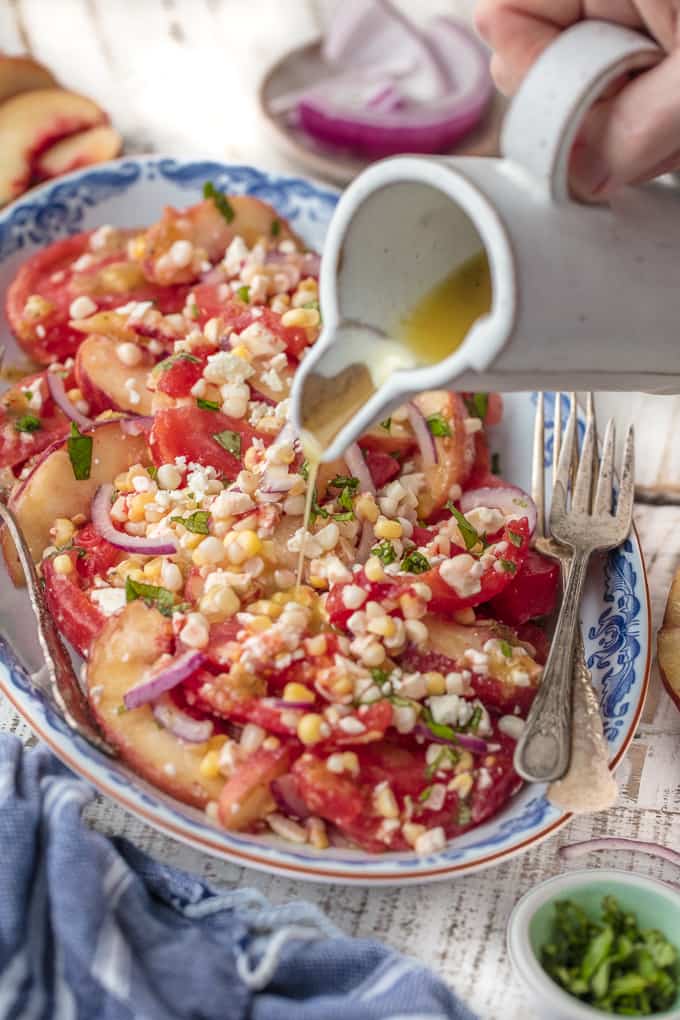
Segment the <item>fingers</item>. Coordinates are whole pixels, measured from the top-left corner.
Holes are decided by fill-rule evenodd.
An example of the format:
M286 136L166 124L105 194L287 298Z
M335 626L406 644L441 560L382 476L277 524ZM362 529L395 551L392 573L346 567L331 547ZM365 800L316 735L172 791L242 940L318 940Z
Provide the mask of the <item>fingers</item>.
M637 0L636 5L643 23L648 30L666 51L670 52L680 44L680 33L678 27L680 20L680 2L676 0Z
M515 92L529 68L540 54L557 36L561 27L560 8L573 8L574 20L578 18L579 0L530 0L512 5L504 0L481 0L476 10L475 19L479 32L494 51L491 66L491 71L498 88L508 96Z

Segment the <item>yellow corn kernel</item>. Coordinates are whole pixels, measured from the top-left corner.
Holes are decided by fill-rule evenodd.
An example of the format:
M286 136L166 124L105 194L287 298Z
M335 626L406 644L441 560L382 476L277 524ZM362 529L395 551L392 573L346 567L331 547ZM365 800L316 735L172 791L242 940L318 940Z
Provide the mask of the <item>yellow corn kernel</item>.
M53 561L53 567L57 574L64 575L70 574L73 570L73 565L70 557L65 554L56 555Z
M157 580L160 578L163 561L162 557L156 557L153 559L148 561L142 568L145 576L151 580Z
M306 702L311 703L315 701L315 694L303 684L296 682L290 682L285 685L283 692L283 699L288 702Z
M496 760L495 755L487 755L485 758L483 763L485 767L492 767Z
M472 775L468 771L457 775L447 784L450 791L456 792L461 799L466 798L472 789L473 781Z
M344 770L355 776L359 774L359 760L357 754L352 751L347 751L342 754L342 758Z
M325 590L328 585L327 579L319 576L312 576L309 578L309 582L312 587L319 590Z
M153 500L153 494L149 493L139 493L129 499L128 506L128 518L131 522L138 523L144 521L145 517L145 505Z
M476 619L476 615L474 610L471 606L466 608L454 611L453 616L454 622L468 626L474 624Z
M141 234L136 237L129 240L127 246L127 252L131 260L140 261L144 258L146 252L146 243L144 235Z
M211 622L218 622L232 617L240 610L240 600L231 587L219 585L208 589L201 597L199 604L200 611Z
M261 745L264 750L269 750L269 751L278 749L280 745L280 740L275 736L271 735L266 737Z
M313 817L306 820L305 825L308 831L310 844L317 849L323 850L329 848L329 842L324 821L319 818Z
M128 578L136 582L140 582L145 583L147 579L144 574L142 569L132 569L126 574L126 578Z
M259 462L259 456L257 448L254 446L250 446L246 451L243 458L244 467L248 470L254 470ZM261 425L260 421L259 425Z
M297 727L297 735L301 742L308 746L317 743L322 737L322 729L323 719L321 715L317 713L306 713L300 720Z
M367 628L370 633L385 637L392 637L396 634L397 626L394 620L389 615L385 615L369 620Z
M318 603L318 597L312 589L303 585L295 588L286 599L286 601L293 601L302 606L308 608L312 608Z
M227 742L228 738L225 734L218 734L209 738L208 743L208 748L211 750L219 751L224 745Z
M399 808L392 789L387 785L380 788L374 798L375 807L379 814L385 818L397 818L399 815Z
M414 846L418 838L427 831L425 826L411 822L407 822L402 827L402 834L409 845Z
M248 611L254 614L261 615L266 615L273 619L278 618L282 611L281 606L272 600L263 599L252 603L248 606Z
M459 774L471 771L474 763L472 755L470 751L464 750L459 753L459 759L454 768L454 773Z
M426 684L428 694L435 696L446 694L446 681L444 676L438 672L427 672L424 677Z
M418 619L422 617L426 614L426 606L420 599L410 594L406 593L400 597L399 602L401 608L405 619Z
M355 512L358 518L369 521L371 523L375 524L379 516L379 509L374 499L371 495L362 495L355 501Z
M234 533L236 541L240 544L248 559L252 557L256 556L260 553L262 543L256 532L252 530L243 530Z
M376 556L371 556L366 562L364 569L365 574L367 579L372 582L380 582L385 580L385 575L381 561Z
M299 327L308 328L317 326L320 321L319 311L316 309L294 308L284 313L281 318L281 324L285 327Z
M67 391L67 396L71 402L76 402L80 401L84 398L80 388L75 387Z
M352 679L347 675L336 680L331 686L333 694L339 697L343 697L353 692L354 686Z
M252 360L252 354L248 347L244 344L240 344L233 347L231 353L236 356L248 360Z
M56 518L54 528L54 545L58 547L62 547L69 544L73 537L75 529L72 521L67 518Z
M41 296L37 294L33 294L28 297L25 303L23 311L24 316L33 319L38 319L48 316L54 307L54 304Z
M327 640L325 634L322 633L307 639L305 643L305 647L308 654L312 656L320 656L325 654L327 650Z
M219 756L218 751L213 749L208 751L201 760L199 767L199 771L202 777L209 779L213 779L219 777Z
M115 568L116 573L124 580L133 571L140 573L141 561L133 558L128 558L121 561Z
M396 539L401 537L403 533L402 525L397 521L390 520L383 516L379 516L374 528L376 537L380 539Z
M272 625L271 619L265 615L256 615L248 623L248 628L254 632L263 632L269 629Z
M204 536L196 533L187 533L180 539L182 548L191 551L195 550L202 541Z

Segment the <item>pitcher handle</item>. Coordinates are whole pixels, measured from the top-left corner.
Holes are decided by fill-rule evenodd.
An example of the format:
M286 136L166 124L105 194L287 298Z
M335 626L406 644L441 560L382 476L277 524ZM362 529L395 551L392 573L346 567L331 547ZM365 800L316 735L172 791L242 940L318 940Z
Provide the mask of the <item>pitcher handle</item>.
M511 104L505 118L501 136L501 152L508 159L522 165L535 177L544 182L553 200L562 203L569 199L568 171L570 153L582 119L595 100L618 75L651 66L662 58L663 52L654 41L635 31L605 21L585 20L562 32L545 50L530 69Z

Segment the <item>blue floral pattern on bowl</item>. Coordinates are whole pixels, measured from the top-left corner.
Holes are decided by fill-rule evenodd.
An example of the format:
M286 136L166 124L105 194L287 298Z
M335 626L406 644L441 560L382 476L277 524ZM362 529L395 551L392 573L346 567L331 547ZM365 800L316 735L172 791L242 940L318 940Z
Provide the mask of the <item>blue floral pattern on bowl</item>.
M360 851L333 849L323 853L270 838L218 831L203 814L165 796L118 761L108 758L72 732L31 681L30 668L40 666L24 622L30 617L24 592L14 592L4 576L0 583L0 620L13 640L0 639L0 687L27 722L72 769L157 828L213 854L269 871L311 880L367 884L435 880L497 864L548 835L568 818L548 802L541 787L524 788L497 817L448 845L441 853L424 858L409 852L370 856ZM134 157L79 172L35 190L0 214L0 287L6 287L23 259L40 247L64 235L111 222L122 225L149 222L168 204L182 206L198 200L204 180L211 179L220 190L258 195L277 208L313 248L320 248L338 194L304 179L265 173L251 167L153 157ZM585 637L588 660L599 696L612 762L619 759L632 738L644 699L648 677L649 620L644 566L635 536L593 570L584 601ZM498 437L506 477L526 487L529 483L529 452L533 411L531 394L506 397L506 422ZM555 398L549 398L547 418L551 418ZM12 339L4 335L0 341L12 347Z

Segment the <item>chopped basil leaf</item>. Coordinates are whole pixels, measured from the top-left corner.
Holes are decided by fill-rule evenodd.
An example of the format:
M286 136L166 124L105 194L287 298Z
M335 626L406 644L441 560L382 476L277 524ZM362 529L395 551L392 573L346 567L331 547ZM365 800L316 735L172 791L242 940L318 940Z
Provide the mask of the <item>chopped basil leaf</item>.
M70 436L67 441L67 449L75 480L86 480L90 478L93 444L93 436L82 436L75 422L71 422Z
M200 317L200 310L198 304L194 301L190 306L190 314L193 319L196 320Z
M316 490L315 490L312 498L310 512L310 523L314 524L317 518L321 517L323 519L329 519L330 515L329 512L318 504L317 495Z
M270 233L272 237L276 237L280 235L281 229L281 225L279 219L273 219L270 226Z
M347 487L342 490L337 500L338 504L346 511L353 512L353 507L351 490Z
M486 416L488 408L488 394L484 393L474 393L465 399L466 406L471 416L479 418L483 421Z
M381 428L390 433L392 421L391 417L389 417L383 421L379 423Z
M376 556L384 565L388 565L396 561L397 556L392 544L389 540L385 539L371 549L371 555Z
M467 825L471 819L472 815L471 808L465 803L459 804L457 820L458 824L462 826Z
M459 509L457 509L450 499L446 504L446 508L450 511L453 517L455 518L464 541L465 546L468 551L475 547L480 542L485 545L484 540Z
M221 432L213 435L213 439L221 446L235 457L240 459L241 455L241 437L240 433L230 430L224 430Z
M431 785L424 788L420 793L418 797L419 802L426 802L429 798L432 792L432 787Z
M503 571L509 573L513 574L517 571L517 566L513 562L503 559L496 561L499 562Z
M164 615L169 616L174 606L174 596L172 592L165 588L133 580L129 575L126 579L125 591L126 595L126 602L131 602L138 599L144 600L146 604L155 607Z
M245 303L249 303L250 299L250 293L249 286L243 285L237 289L237 295L239 299Z
M328 483L329 487L341 489L349 489L354 492L359 487L359 479L352 476L336 476Z
M442 747L435 759L425 768L424 775L427 780L431 780L443 765L446 761L455 761L458 756L452 748Z
M508 641L504 640L500 640L499 643L500 650L506 658L512 658L513 654L513 647Z
M227 223L231 223L235 217L235 212L226 195L215 188L214 184L210 181L206 181L203 187L203 194L204 198L213 200L216 207Z
M301 465L298 472L304 480L308 480L309 472L309 465L307 460L304 460Z
M39 417L30 414L26 414L15 420L14 425L15 430L19 432L31 433L41 429L42 427L42 423Z
M436 413L427 418L427 423L430 433L436 437L450 437L452 433L450 422L440 413Z
M430 570L431 566L426 556L416 549L405 555L401 562L401 570L415 574L420 574Z
M378 667L375 667L370 669L371 676L374 682L379 686L383 686L389 679L389 672Z
M147 471L151 479L156 480L158 473L158 468L154 465L152 465L147 468Z
M433 718L430 710L426 708L422 713L421 720L434 736L449 741L454 744L457 742L456 732L451 727L443 724L436 723Z
M471 717L467 723L460 727L463 731L474 733L476 733L482 718L482 708L478 704L474 709Z
M514 545L518 548L522 547L523 541L522 536L510 530L507 530L507 536L510 541Z
M354 519L354 511L344 511L346 512L334 513L332 516L333 520L337 522L342 522L349 521Z
M491 468L492 474L497 475L501 475L500 457L499 453L496 452L492 454L491 463Z
M128 710L124 704L125 703L120 703L122 704L117 705L115 710L115 714L119 716L125 714Z
M220 407L219 403L201 398L197 398L196 402L198 407L201 409L213 411L218 411Z
M301 307L305 309L320 311L320 305L318 299L314 299L304 303Z
M172 522L176 521L183 525L188 531L199 534L209 535L208 521L209 519L209 511L197 510L187 517L176 516L170 517Z

